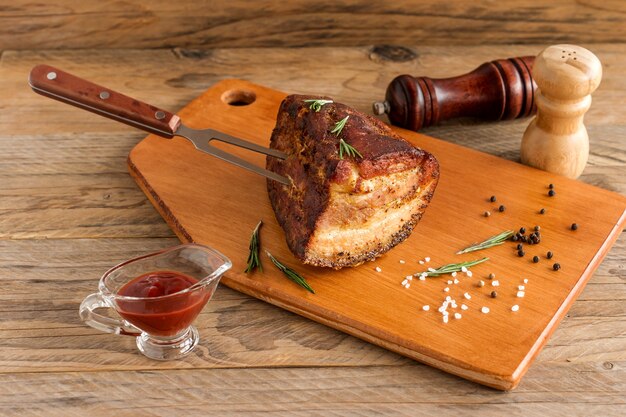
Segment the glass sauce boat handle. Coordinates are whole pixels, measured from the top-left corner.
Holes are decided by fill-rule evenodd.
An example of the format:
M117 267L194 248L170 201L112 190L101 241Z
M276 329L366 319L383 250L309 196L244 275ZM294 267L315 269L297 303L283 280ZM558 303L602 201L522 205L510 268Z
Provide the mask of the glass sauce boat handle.
M100 293L94 293L87 296L82 302L80 306L79 313L81 320L86 324L100 331L122 335L138 336L141 334L141 330L124 320L112 318L97 313L93 310L100 308L109 308L114 310L107 302Z

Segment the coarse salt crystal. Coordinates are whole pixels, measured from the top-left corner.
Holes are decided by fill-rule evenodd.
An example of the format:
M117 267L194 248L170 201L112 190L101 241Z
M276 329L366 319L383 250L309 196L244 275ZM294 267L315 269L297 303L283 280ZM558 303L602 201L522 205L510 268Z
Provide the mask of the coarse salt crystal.
M511 308L512 311L515 312L519 310L519 305L513 305Z
M461 319L462 317L463 316L459 313L454 313L454 318L457 319Z
M466 273L466 274L468 277L472 277L473 274L472 271L468 270Z
M451 276L454 277L458 276L457 275L457 272L452 272Z
M410 283L407 283L405 286L405 288L408 288L406 289L410 288Z
M499 282L498 280L494 280L493 282L492 280L492 286L497 287L499 286Z
M445 301L447 303L451 302L452 300L451 296L446 296Z
M403 260L399 260L400 265L401 264L405 264L405 261Z
M455 301L453 299L452 302L450 304L451 308L457 308L457 305Z
M518 290L525 290L525 286L523 285L519 285L518 288Z
M425 305L421 308L425 311L429 311L430 310L430 306L429 305Z
M425 262L430 262L431 258L430 257L426 257L425 260Z
M423 260L419 260L419 264L424 264L424 261Z
M422 275L420 275L418 279L422 281L425 281L426 277Z
M524 279L523 281L525 285L526 284L528 283L528 279Z
M382 272L382 269L381 268L377 266L376 269L375 267L376 272Z
M447 316L450 314L448 312L444 310L443 312L442 310L442 315Z
M485 314L489 313L490 311L490 309L488 307L484 306L481 308L481 312Z
M402 285L405 286L408 282L408 280L406 279L402 281Z
M468 306L464 304L461 304L461 309L463 310L467 310L468 308Z
M443 323L448 323L448 316L446 315L444 315L442 319Z
M466 273L468 270L464 265L461 269L462 272Z
M445 292L449 292L450 288L449 290L449 287L446 287L446 289L445 287L443 291Z
M435 272L436 270L434 268L430 267L428 269L429 272Z
M454 282L452 280L448 280L447 283L449 285L450 285Z
M459 280L455 278L453 282L454 284L458 284L460 281Z
M465 294L464 292L464 297L469 300L470 298L471 300L471 296L467 291Z
M525 293L524 291L518 291L517 293L517 297L522 298L524 297Z

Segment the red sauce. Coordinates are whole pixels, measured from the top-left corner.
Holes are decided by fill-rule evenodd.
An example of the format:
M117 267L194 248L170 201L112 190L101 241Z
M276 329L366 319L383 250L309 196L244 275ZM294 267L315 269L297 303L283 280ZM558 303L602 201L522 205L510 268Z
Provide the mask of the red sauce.
M176 294L198 282L195 278L174 271L155 271L140 276L126 283L118 292L119 296L144 297L139 300L117 300L119 314L129 322L149 334L159 336L175 336L191 325L210 297L212 290L204 287L180 294ZM154 298L168 295L164 298Z

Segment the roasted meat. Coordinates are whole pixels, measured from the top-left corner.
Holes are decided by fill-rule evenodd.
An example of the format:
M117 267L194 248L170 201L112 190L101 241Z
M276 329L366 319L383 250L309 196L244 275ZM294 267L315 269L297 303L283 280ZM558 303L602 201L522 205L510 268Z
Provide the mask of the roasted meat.
M358 265L381 255L408 237L418 222L432 197L439 178L439 166L434 156L402 139L381 121L338 103L325 104L315 112L306 96L289 95L281 104L271 139L271 147L283 151L289 155L286 160L267 157L267 168L292 180L291 187L268 179L269 197L277 219L285 233L288 247L302 263L325 267L339 268ZM340 139L357 150L360 155L351 156L345 153L340 159ZM345 116L350 116L340 132L331 132Z

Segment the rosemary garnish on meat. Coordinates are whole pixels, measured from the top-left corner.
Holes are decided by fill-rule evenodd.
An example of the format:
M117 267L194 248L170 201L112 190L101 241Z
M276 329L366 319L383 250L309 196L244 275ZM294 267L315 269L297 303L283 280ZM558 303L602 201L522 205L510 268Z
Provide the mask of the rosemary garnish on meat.
M358 155L358 157L362 158L362 156L357 149L356 149L347 143L342 139L340 139L339 146L339 155L340 159L343 159L343 155L344 153L354 158Z
M454 272L466 272L468 268L484 262L490 259L484 256L484 258L472 261L461 262L461 263L448 264L435 269L436 268L430 268L426 271L413 274L413 276L433 277L437 277L444 274L450 274Z
M291 280L313 294L315 294L314 290L310 286L307 282L304 277L302 277L299 273L288 267L284 265L279 261L275 258L274 258L270 252L266 250L265 252L275 266L282 272Z
M346 117L335 123L335 125L331 132L332 133L336 134L336 136L338 136L342 133L341 132L345 126L346 123L349 118L349 116L346 116Z
M262 225L262 219L256 226L252 233L250 240L249 247L249 253L247 261L247 267L244 272L249 273L258 268L262 273L263 269L260 261L259 254L260 241L259 234L259 230Z
M461 254L480 250L488 248L502 244L514 234L514 231L508 230L493 236L482 242L474 244L461 250L456 253Z
M309 107L312 111L318 112L320 111L322 106L324 105L333 103L333 101L331 100L317 99L308 99L303 101L306 103L311 103Z
M358 150L346 142L341 138L339 142L339 156L342 160L345 154L354 158L358 157L362 158L362 156ZM346 123L350 116L346 116L346 117L337 122L331 132L339 136L344 128Z

